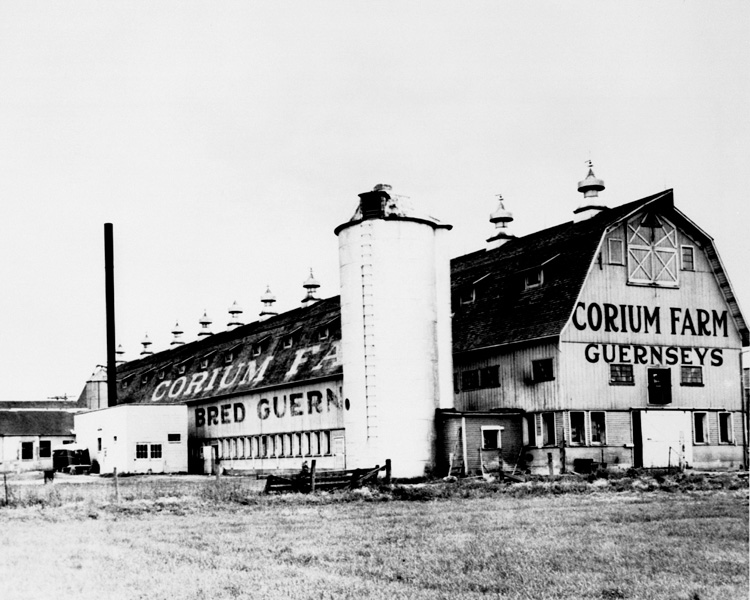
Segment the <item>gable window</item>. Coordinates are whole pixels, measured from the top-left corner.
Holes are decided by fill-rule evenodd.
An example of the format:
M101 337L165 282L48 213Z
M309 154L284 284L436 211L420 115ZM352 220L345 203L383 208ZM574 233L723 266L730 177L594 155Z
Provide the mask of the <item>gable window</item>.
M543 281L543 271L540 267L536 269L533 269L527 272L525 276L525 289L530 289L538 287L542 285Z
M684 245L681 248L681 269L685 271L695 271L694 260L694 246Z
M49 458L52 456L51 451L51 440L40 440L39 445L39 458Z
M694 415L694 444L706 444L708 440L707 413L703 412L696 412Z
M727 412L722 412L718 414L719 426L719 442L722 444L730 444L734 443L733 429L732 414Z
M553 363L552 358L537 360L532 361L532 376L534 382L541 382L554 380Z
M699 366L681 366L681 386L703 386L703 369Z
M628 283L671 287L677 287L678 282L677 259L677 229L664 218L653 213L636 216L628 222L627 228L628 234Z
M624 257L623 240L618 238L609 238L608 241L609 264L614 265L624 265Z
M586 443L585 422L585 413L581 411L572 411L569 413L570 421L570 438L571 444L575 444L582 445Z
M497 450L501 449L501 433L502 427L496 426L481 426L482 444L482 450Z
M633 365L629 364L610 364L610 379L609 381L610 385L635 385L634 378Z
M547 413L542 413L542 442L544 446L553 446L556 444L555 423L554 413L549 412Z
M603 445L606 444L606 421L604 412L591 411L590 416L591 444L599 444Z
M672 403L671 390L671 371L667 368L650 368L648 371L648 400L650 404L656 404L663 405Z
M21 460L33 460L33 442L21 442Z

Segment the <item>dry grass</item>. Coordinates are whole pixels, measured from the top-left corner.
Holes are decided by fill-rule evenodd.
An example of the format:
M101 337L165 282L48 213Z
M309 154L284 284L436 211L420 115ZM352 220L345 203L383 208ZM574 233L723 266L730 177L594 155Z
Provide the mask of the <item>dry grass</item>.
M121 503L114 505L111 480L87 486L58 484L37 489L37 501L20 502L18 508L0 508L0 576L3 600L39 598L75 599L376 598L523 598L672 599L692 600L747 598L748 589L748 497L746 487L732 490L728 479L715 491L636 491L638 486L617 493L614 481L588 483L586 489L563 480L511 487L476 484L426 486L309 496L258 496L244 480L184 482L178 478L162 480L135 478L121 481Z

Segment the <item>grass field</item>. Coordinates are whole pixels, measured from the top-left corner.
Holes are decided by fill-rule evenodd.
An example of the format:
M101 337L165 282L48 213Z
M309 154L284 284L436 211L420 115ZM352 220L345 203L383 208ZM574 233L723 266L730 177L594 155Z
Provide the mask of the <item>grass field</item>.
M748 496L746 484L698 486L636 486L617 488L614 482L585 483L587 488L556 482L523 487L456 484L305 496L259 496L244 480L201 480L122 478L119 503L113 503L112 481L102 479L91 485L56 484L12 489L13 505L0 509L0 597L4 600L48 598L73 599L378 598L458 599L463 598L744 599L748 597Z

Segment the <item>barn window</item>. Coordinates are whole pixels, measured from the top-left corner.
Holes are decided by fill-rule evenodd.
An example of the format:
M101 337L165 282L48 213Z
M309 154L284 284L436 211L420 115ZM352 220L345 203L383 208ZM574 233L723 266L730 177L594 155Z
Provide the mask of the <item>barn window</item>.
M502 428L497 426L481 426L482 444L482 450L497 450L501 448L501 433Z
M685 271L695 271L694 260L694 246L684 245L681 248L681 269Z
M525 276L525 289L530 289L538 287L542 285L544 279L543 274L543 270L540 268L536 268L528 271Z
M136 444L136 459L148 459L148 444Z
M599 444L603 445L606 444L606 421L604 412L597 412L591 411L590 416L591 444Z
M727 412L718 413L719 425L719 442L723 444L730 444L734 443L733 429L732 414Z
M331 436L330 431L325 431L321 433L321 454L327 456L331 456Z
M703 371L701 366L681 366L681 385L686 386L703 386Z
M496 365L488 367L480 369L480 380L479 384L481 388L498 387L499 385L499 367Z
M708 443L707 413L703 412L696 412L694 415L694 444L704 444Z
M556 444L555 423L554 413L549 412L547 413L542 413L542 441L544 446L553 446Z
M634 378L633 365L627 364L610 364L610 385L634 385Z
M51 457L51 440L40 440L39 445L39 458L47 458Z
M33 442L21 442L21 460L33 460Z
M158 459L162 458L162 445L160 444L151 444L150 449L150 458L153 459Z
M459 292L459 302L461 305L465 305L474 303L476 298L475 290L472 286L471 288L465 288Z
M616 265L624 265L624 261L623 240L618 238L608 238L608 246L609 264Z
M677 229L665 219L653 213L637 216L628 222L628 283L676 287L678 283L677 250Z
M479 370L471 370L469 371L465 371L461 373L461 386L462 390L473 390L479 387Z
M586 444L585 419L585 413L580 411L572 411L569 413L570 423L570 438L571 444L575 444L582 445Z
M553 361L551 358L545 359L532 361L532 366L533 382L539 382L554 380Z

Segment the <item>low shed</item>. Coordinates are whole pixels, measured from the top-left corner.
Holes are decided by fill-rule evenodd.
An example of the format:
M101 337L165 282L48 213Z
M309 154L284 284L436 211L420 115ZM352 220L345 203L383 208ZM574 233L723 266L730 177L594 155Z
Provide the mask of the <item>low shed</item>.
M67 411L47 410L0 410L0 471L27 471L51 469L53 464L52 453L53 446L74 441L73 428L73 414Z
M187 472L187 406L180 404L124 404L75 415L75 427L77 442L88 448L92 463L96 462L100 473L112 473L115 467L119 473L172 473Z

